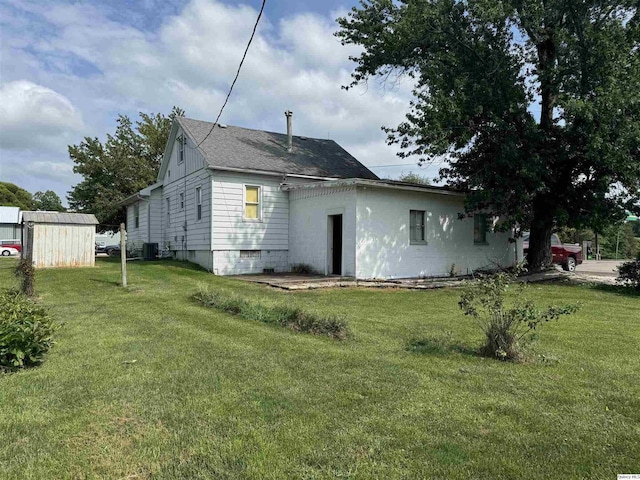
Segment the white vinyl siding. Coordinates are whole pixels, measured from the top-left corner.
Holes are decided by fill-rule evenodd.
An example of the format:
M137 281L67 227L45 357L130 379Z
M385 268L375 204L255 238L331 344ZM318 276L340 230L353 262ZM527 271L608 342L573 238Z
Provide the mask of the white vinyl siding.
M140 200L132 205L127 206L127 219L126 226L127 236L126 241L128 249L133 250L138 248L142 248L142 244L149 241L148 236L149 220L148 216L149 212L148 204L148 200Z
M171 250L211 250L211 182L209 170L201 169L163 187L163 195L169 199L169 205L165 204L165 223L163 227L164 238L163 243ZM180 209L180 193L184 193L184 208ZM200 188L200 208L197 207L197 188ZM198 209L201 214L201 220L197 219Z
M213 250L287 250L289 246L288 242L289 222L289 201L288 192L282 191L280 187L281 177L221 171L215 170L213 174ZM244 185L260 186L261 212L261 221L244 221L245 202ZM298 183L310 183L307 178Z
M162 247L162 209L162 186L152 191L150 196L148 208L149 228L148 226L149 238L149 242L159 243L159 247Z
M196 144L178 127L175 140L171 148L171 156L166 168L166 172L163 178L159 180L163 181L165 187L173 182L180 182L184 181L184 177L204 168L205 164L203 157L197 149ZM183 157L183 161L180 161L180 143L177 139L184 135Z

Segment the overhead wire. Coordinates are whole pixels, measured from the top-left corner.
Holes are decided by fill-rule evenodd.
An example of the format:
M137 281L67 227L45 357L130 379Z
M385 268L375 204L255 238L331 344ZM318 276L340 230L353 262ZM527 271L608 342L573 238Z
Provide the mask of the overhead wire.
M255 35L257 28L265 7L266 1L267 0L263 0L260 10L253 28L251 36L248 42L241 60L236 73L235 77L230 87L229 91L217 117L206 136L197 144L196 148L200 147L200 146L209 136L213 131L218 122L227 103L237 80L251 44Z

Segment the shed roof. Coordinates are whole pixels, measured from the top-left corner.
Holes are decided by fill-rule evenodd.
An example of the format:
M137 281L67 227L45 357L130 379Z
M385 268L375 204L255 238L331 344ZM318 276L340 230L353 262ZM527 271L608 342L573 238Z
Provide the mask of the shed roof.
M13 206L0 206L0 223L7 224L16 224L20 223L20 208Z
M287 135L284 134L231 126L217 126L213 123L181 117L175 117L178 123L198 146L210 168L222 167L273 172L285 174L340 178L350 178L355 177L373 179L379 178L333 140L293 136L293 150L290 154L287 149Z
M100 224L94 214L74 213L53 212L43 211L24 211L22 217L25 222L63 224L74 224L95 225Z

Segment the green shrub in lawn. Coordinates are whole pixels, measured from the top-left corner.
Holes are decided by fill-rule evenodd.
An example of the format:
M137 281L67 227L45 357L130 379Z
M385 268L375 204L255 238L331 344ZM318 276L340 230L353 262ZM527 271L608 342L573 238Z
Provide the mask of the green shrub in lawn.
M10 370L37 365L42 362L46 353L53 344L52 336L56 328L55 324L45 308L18 291L5 291L0 294L0 370Z
M277 325L297 331L327 336L340 340L345 339L348 334L348 328L344 318L334 315L319 315L315 313L305 311L297 307L282 304L271 306L245 299L236 295L210 291L203 289L195 295L195 299L207 307L212 307L243 318Z
M624 285L635 289L636 290L640 291L640 259L623 263L623 264L618 267L618 276L616 281Z
M562 316L574 313L579 305L551 306L545 309L539 309L532 301L527 299L525 293L528 283L513 283L519 272L517 268L514 272L501 272L481 277L477 280L467 282L463 288L459 305L465 315L474 318L485 334L485 341L480 351L481 354L503 360L523 360L526 343L531 339L533 331L542 323L557 319Z

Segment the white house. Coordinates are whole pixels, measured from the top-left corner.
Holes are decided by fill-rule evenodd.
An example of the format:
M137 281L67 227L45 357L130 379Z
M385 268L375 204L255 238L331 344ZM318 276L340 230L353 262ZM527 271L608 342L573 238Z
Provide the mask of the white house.
M381 180L334 141L291 135L291 117L288 111L288 135L221 125L179 117L174 121L156 183L125 200L127 211L128 249L141 249L143 243L156 243L175 257L192 261L220 275L288 271L295 264L308 264L320 273L353 276L361 279L424 277L468 273L481 268L512 265L516 260L516 252L508 233L493 233L482 214L460 220L457 215L463 211L464 193L445 188Z

